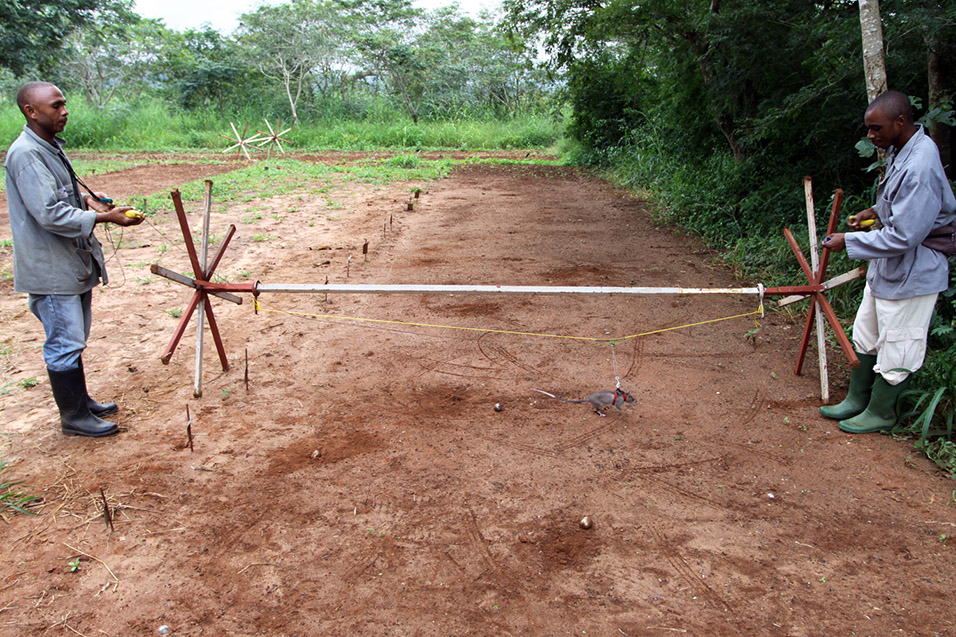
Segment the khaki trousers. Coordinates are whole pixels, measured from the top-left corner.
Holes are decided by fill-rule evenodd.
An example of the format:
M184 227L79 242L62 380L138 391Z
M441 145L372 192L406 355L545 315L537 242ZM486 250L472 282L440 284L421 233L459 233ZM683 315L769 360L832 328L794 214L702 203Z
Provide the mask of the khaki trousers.
M882 375L888 384L897 385L922 366L925 356L929 326L938 293L897 300L880 299L873 296L867 284L853 327L853 343L857 352L876 355L878 360L873 370Z

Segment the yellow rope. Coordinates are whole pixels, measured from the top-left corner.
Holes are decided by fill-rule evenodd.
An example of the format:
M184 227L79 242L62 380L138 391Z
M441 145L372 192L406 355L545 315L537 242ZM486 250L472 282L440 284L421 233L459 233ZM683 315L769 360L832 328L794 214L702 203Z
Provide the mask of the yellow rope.
M258 298L253 297L254 310L259 311L291 315L309 318L330 319L384 324L421 327L500 334L596 342L607 342L612 343L660 333L756 315L762 315L764 309L762 304L755 311L737 315L708 320L677 326L648 331L616 338L605 338L574 336L529 332L422 323L391 320L365 318L326 314L314 314L284 310L276 310L263 307ZM755 318L755 324L759 329L759 323Z

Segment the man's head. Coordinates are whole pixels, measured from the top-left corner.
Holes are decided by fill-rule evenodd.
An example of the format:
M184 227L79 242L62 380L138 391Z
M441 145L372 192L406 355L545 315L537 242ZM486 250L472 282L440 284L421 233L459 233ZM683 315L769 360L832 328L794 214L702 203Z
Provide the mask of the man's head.
M864 122L868 130L867 136L874 145L884 150L892 146L899 149L908 141L917 130L913 120L912 106L907 95L898 91L886 91L873 100L865 112Z
M17 104L26 119L28 126L42 138L52 142L53 138L65 128L68 116L68 112L65 105L66 100L61 91L53 84L46 82L29 82L20 87L17 94Z

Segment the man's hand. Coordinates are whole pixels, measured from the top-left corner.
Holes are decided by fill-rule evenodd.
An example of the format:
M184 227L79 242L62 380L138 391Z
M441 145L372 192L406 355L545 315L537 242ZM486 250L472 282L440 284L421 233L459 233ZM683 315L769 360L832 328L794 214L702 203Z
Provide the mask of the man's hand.
M108 197L105 193L97 192L95 196L87 195L84 197L88 208L101 213L109 211L115 207L112 203L107 203L99 200L102 199L108 199Z
M143 222L144 217L132 218L127 218L126 212L135 208L124 205L123 207L114 207L105 212L98 212L96 219L96 223L114 223L121 226L134 226Z
M868 220L878 220L878 216L876 212L873 208L869 208L854 215L851 215L847 222L847 226L853 230L859 231L865 229L861 222ZM850 219L854 220L851 224Z
M845 249L845 233L837 233L828 236L824 239L823 246L824 248L833 252L839 252Z

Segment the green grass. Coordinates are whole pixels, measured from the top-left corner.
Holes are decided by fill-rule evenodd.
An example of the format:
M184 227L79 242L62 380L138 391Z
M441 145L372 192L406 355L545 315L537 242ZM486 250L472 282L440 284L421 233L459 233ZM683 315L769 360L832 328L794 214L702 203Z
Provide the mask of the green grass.
M15 513L36 514L27 508L33 504L39 502L39 497L24 493L15 487L23 482L23 480L8 481L4 479L0 484L0 506L2 506L2 510L11 510ZM0 459L0 476L11 464Z
M85 104L82 99L69 100L70 122L62 134L77 173L85 176L119 171L150 163L177 163L184 160L175 157L137 156L136 152L222 151L232 144L221 135L234 136L229 124L230 118L241 131L248 122L248 137L265 126L260 114L232 114L223 119L208 111L178 112L160 99L141 100L134 105L116 104L100 111ZM544 149L554 147L562 138L563 126L550 116L534 114L505 119L488 118L468 120L413 122L400 114L381 111L375 119L352 120L304 117L301 124L284 136L294 143L286 146L289 150L309 152L327 150L362 151L397 149L410 150L479 150ZM0 149L7 149L23 129L23 118L13 102L0 100ZM396 168L411 169L420 160L410 152L391 160ZM132 154L99 158L74 157L83 150ZM271 159L276 154L264 151L251 151L255 159ZM357 170L357 178L377 182L375 177ZM223 159L203 158L202 162L223 163ZM4 179L0 179L0 193L5 189Z
M334 183L344 181L355 181L377 184L385 184L397 181L431 181L446 175L456 162L447 159L431 160L415 157L414 161L403 160L396 162L391 158L365 161L345 166L334 166L288 158L276 158L260 161L254 164L220 176L216 180L213 193L218 204L244 203L255 199L274 197L298 191L323 192ZM197 180L184 184L179 188L183 201L200 201L204 194L204 180ZM146 199L145 209L151 212L173 209L168 194L158 193ZM253 223L263 217L257 213L242 220L247 223Z
M557 143L563 132L563 126L548 115L524 115L513 118L415 122L398 114L385 111L374 119L350 120L303 116L301 125L283 136L292 141L291 150L369 150L399 148L412 149L490 149L545 148ZM207 110L182 112L155 98L141 100L132 105L116 104L100 111L85 104L82 99L71 99L69 95L70 122L62 135L70 152L85 149L124 151L164 151L194 149L224 149L231 144L220 135L234 136L228 122L236 123L239 133L248 122L247 137L266 127L261 113L228 114L224 119ZM0 148L6 148L22 130L23 118L12 101L0 102ZM266 157L264 150L255 155Z
M215 182L213 193L217 204L236 204L298 192L305 192L315 195L326 193L334 184L352 181L381 185L400 181L428 182L445 177L455 166L477 164L514 165L560 165L562 160L546 159L507 159L501 158L427 159L416 153L403 153L390 157L366 160L347 165L329 165L288 157L267 159L219 176ZM172 204L167 193L158 193L146 198L143 208L151 213L172 210ZM204 180L196 180L179 186L182 201L200 201L204 195ZM255 223L264 217L262 213L256 212L243 218L241 223ZM326 197L328 209L342 209L342 204Z

